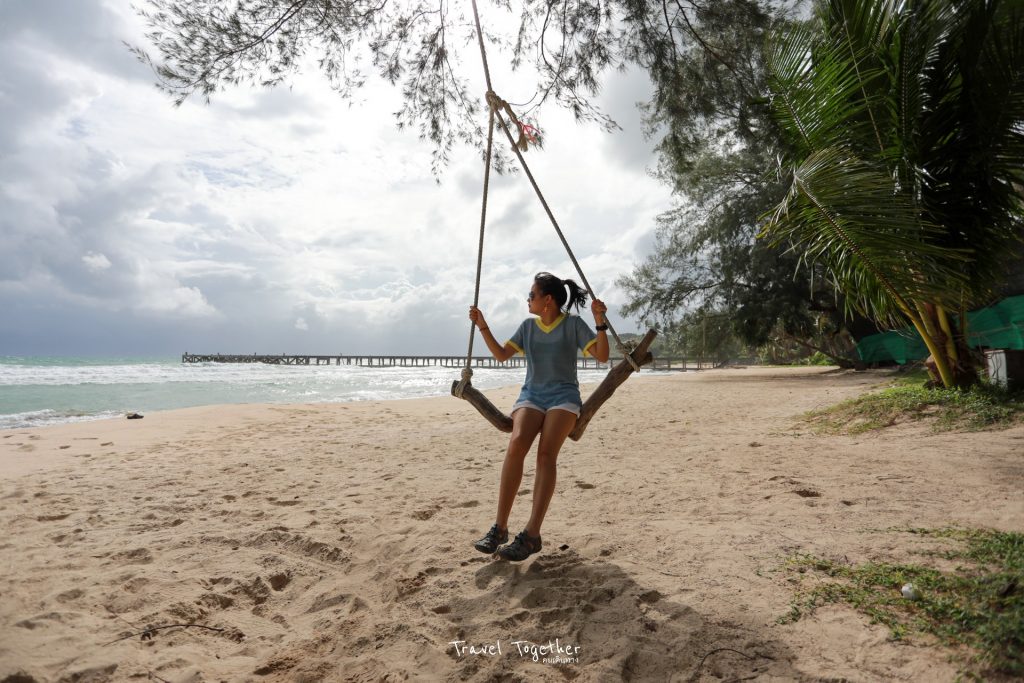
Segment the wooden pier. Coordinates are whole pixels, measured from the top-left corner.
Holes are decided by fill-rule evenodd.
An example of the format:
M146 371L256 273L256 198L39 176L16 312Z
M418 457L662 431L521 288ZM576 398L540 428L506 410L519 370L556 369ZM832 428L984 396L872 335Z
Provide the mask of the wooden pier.
M261 363L279 365L344 365L368 367L465 367L466 356L382 355L259 355L193 354L185 352L182 356L182 363ZM525 357L516 356L502 364L491 356L477 356L472 358L472 367L491 368L525 367ZM592 368L595 362L593 359L580 359L589 361Z
M182 356L182 363L260 363L278 365L342 365L366 367L434 367L463 368L466 362L466 356L422 355L279 355L194 354L186 352ZM651 369L680 371L705 369L719 367L717 363L676 358L657 358L647 367ZM474 356L470 365L474 368L507 369L523 368L526 364L525 357L517 355L502 363L491 356ZM609 363L600 363L592 358L581 357L577 359L577 368L582 369L606 369L619 360L613 353Z

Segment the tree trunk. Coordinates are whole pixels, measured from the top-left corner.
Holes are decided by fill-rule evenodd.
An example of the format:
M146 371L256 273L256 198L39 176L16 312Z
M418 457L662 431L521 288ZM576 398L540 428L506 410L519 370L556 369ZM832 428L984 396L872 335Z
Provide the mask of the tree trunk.
M847 358L825 348L816 345L784 332L781 332L782 336L810 350L819 352L835 362L837 366L843 369L852 369L858 371L862 371L866 370L866 364L859 359Z
M930 385L937 387L944 386L934 355L936 350L941 353L952 375L952 385L945 388L968 388L979 381L979 366L975 355L968 345L955 318L949 316L943 308L930 303L922 305L922 314L927 316L926 326L933 336L932 354L924 362L931 378Z

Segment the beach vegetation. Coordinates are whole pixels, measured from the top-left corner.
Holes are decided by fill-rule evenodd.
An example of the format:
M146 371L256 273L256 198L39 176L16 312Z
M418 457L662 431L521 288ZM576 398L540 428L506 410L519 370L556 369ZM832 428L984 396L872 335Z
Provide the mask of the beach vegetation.
M651 118L669 131L660 146L659 173L675 191L678 206L660 217L654 252L620 283L632 299L625 310L668 332L709 312L728 314L734 334L777 362L790 362L821 352L841 367L861 367L849 344L824 343L912 325L930 350L932 381L946 387L965 387L979 380L977 357L968 350L962 322L968 309L991 302L1019 251L1024 180L1024 16L1007 1L923 0L912 4L866 0L821 0L806 22L782 13L763 23L743 22L707 34L730 51L748 56L709 100L697 84L680 80L679 92L698 92ZM765 32L768 43L737 42L741 31ZM685 73L704 79L699 63L690 65ZM804 344L799 354L786 350Z
M847 307L891 329L913 325L930 352L932 379L946 388L966 387L979 380L978 363L968 348L960 321L968 308L988 303L998 290L1011 260L1017 257L1024 212L1024 15L1014 3L997 0L923 0L907 3L860 0L829 0L817 3L814 18L807 24L776 29L768 40L767 80L773 112L784 135L786 158L778 168L785 197L770 211L762 234L773 244L794 248L802 264L823 266Z
M942 549L919 551L921 562L869 562L857 564L803 554L788 558L783 571L788 578L799 586L787 614L779 618L779 623L793 623L827 604L845 604L870 618L870 622L885 625L894 640L928 641L966 650L967 675L981 680L990 672L1014 676L1024 676L1024 533L962 528L888 530L940 542Z
M767 98L765 38L773 29L784 30L800 23L784 3L723 2L721 11L702 13L701 37L728 59L718 60L697 49L665 50L666 58L651 63L649 70L657 95L646 107L649 130L658 142L657 176L673 190L673 206L658 216L653 250L632 272L618 280L630 299L622 312L658 330L661 339L673 339L695 357L718 358L757 356L767 363L791 363L818 352L829 356L835 366L853 367L857 361L851 340L851 330L877 331L871 322L846 316L840 295L819 265L799 270L800 255L787 246L757 239L764 212L785 197L785 185L775 170L787 144Z
M830 366L834 364L832 358L831 358L820 351L816 351L802 360L801 364L809 366Z
M910 422L927 421L934 431L964 430L969 431L1010 427L1021 422L1024 417L1024 390L1010 390L985 381L978 382L966 389L933 387L927 372L919 371L895 378L884 388L824 409L808 412L803 418L820 433L843 434L857 434Z

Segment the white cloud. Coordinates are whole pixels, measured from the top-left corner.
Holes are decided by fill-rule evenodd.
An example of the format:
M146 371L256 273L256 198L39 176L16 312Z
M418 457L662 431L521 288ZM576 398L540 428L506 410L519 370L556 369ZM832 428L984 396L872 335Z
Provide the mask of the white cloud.
M163 314L172 313L187 317L206 317L216 315L218 311L208 303L202 293L197 288L191 287L173 286L169 288L139 291L136 295L135 310L142 312L151 312Z
M147 330L154 317L179 323L174 341L198 351L189 339L200 336L224 348L242 328L248 345L300 343L331 349L344 337L347 351L406 350L414 343L425 352L453 352L466 344L466 310L473 298L483 165L476 150L457 149L440 186L430 174L430 148L411 133L395 131L392 116L401 95L391 87L369 86L356 107L343 102L313 67L279 90L242 89L217 94L209 107L193 100L177 108L151 86L151 76L119 42L141 43L141 26L125 5L84 0L75 3L75 21L89 30L77 32L48 2L19 4L19 20L0 30L0 55L8 57L0 82L0 306L17 303L43 321L48 311L71 305L84 311L130 313L124 324ZM612 284L645 254L656 214L668 203L668 191L644 173L650 158L628 113L647 85L628 73L612 80L601 100L628 130L616 138L574 122L569 114L549 108L539 122L545 130L545 149L529 151L527 159L588 278L614 313L625 297ZM479 303L494 324L511 330L526 313L523 299L533 274L541 269L579 279L524 174L492 178ZM0 353L19 351L0 330ZM523 81L508 77L506 94L511 99ZM620 332L632 329L628 321L615 321ZM153 346L170 343L166 334Z
M88 252L87 254L82 257L82 260L91 271L95 272L105 270L111 267L111 263L107 257L101 253Z

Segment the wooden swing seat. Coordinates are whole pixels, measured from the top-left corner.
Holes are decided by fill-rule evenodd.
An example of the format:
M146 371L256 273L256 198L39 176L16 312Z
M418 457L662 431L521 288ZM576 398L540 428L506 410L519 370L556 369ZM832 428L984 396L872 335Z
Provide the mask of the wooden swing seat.
M608 374L601 383L583 404L581 413L573 430L568 437L577 442L581 438L590 421L600 408L612 395L615 391L634 371L633 365L624 357ZM469 402L493 425L502 432L511 433L513 429L512 418L504 414L482 393L467 382L463 388L461 397ZM653 362L653 356L648 349L658 333L654 330L649 330L630 355L638 367ZM460 380L452 383L452 395L459 397L457 390Z

